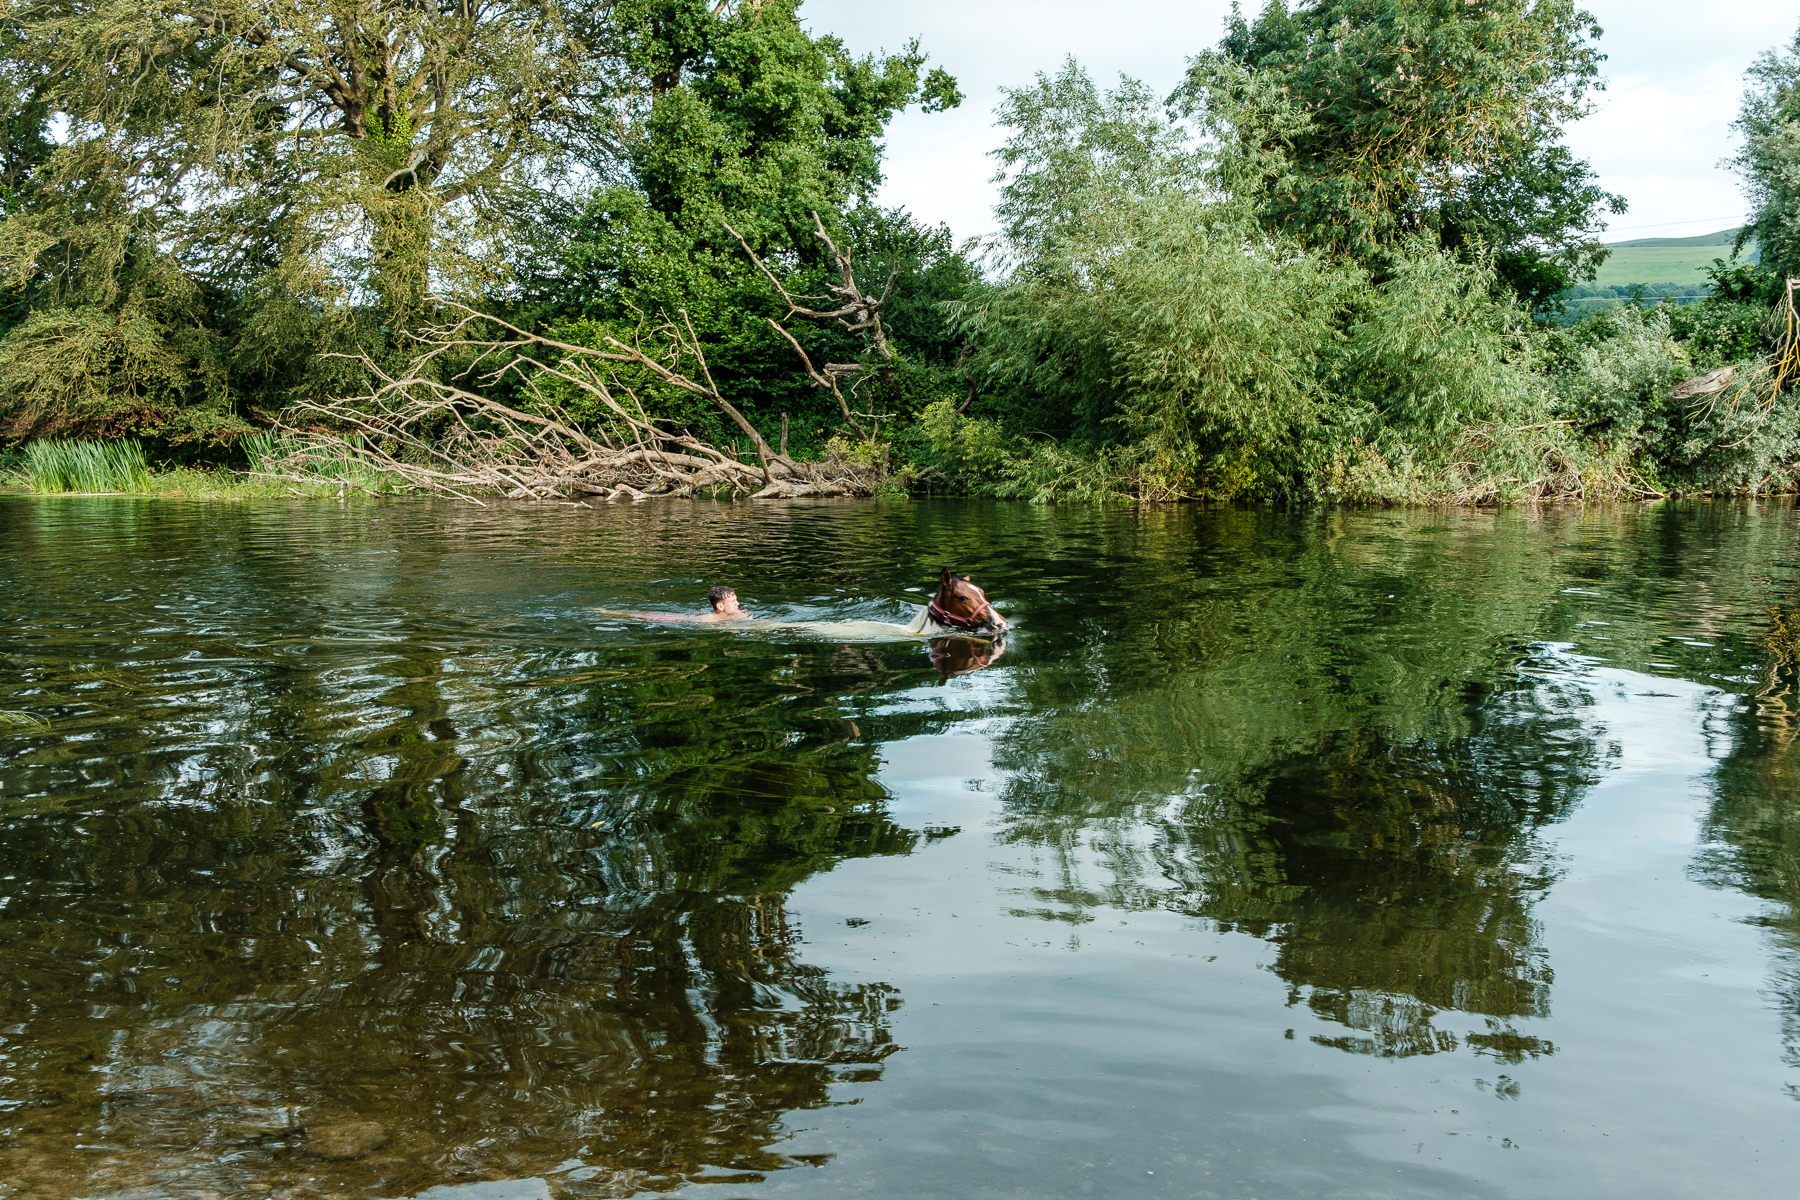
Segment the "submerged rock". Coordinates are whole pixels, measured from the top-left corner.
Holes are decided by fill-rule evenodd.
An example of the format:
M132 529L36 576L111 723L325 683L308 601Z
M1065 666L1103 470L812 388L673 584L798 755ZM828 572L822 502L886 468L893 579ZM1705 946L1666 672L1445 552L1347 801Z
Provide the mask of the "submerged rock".
M361 1158L384 1146L388 1140L388 1132L381 1123L373 1121L342 1121L307 1128L305 1147L308 1152L322 1159L340 1161Z

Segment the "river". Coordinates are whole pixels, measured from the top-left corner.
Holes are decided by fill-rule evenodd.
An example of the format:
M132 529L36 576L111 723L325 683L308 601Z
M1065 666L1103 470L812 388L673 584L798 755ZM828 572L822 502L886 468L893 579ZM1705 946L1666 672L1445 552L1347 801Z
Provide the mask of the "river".
M419 500L224 504L0 496L0 1050L0 1197L149 1199L257 1196L533 1200L663 1193L689 1197L1709 1197L1789 1194L1800 1159L1800 687L1758 641L1800 589L1800 514L1788 503L1692 503L1551 510L1285 513L1234 508L1069 508L956 501L487 506ZM942 566L971 573L1014 625L1003 656L941 667L923 644L868 632L913 615ZM761 624L694 628L632 621L599 610L698 611L711 584L730 583Z

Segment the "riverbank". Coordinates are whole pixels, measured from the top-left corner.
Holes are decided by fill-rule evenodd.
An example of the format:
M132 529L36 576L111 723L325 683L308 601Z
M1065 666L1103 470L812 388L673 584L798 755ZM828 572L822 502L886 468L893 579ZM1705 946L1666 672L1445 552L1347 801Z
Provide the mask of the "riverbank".
M911 463L889 470L885 453L848 460L876 482L870 495L888 498L1009 500L1101 506L1234 501L1255 507L1361 509L1481 509L1561 506L1675 499L1770 498L1794 494L1791 484L1755 491L1663 488L1614 464L1612 471L1582 470L1565 462L1557 479L1513 477L1500 487L1467 478L1429 479L1416 470L1402 478L1372 477L1364 464L1338 472L1334 486L1309 499L1249 494L1209 494L1154 487L1139 463L1115 455L1089 459L1042 449L1018 459L980 454L983 430L958 432L933 444L937 459L924 467ZM313 465L336 474L285 474L267 450L254 454L261 469L148 465L133 443L63 442L58 462L35 464L27 454L0 459L0 494L114 496L220 501L281 498L332 499L351 495L386 496L425 494L406 480L348 459L320 459ZM650 500L700 494L666 486L607 497L571 489L556 502L591 504L610 499ZM88 470L69 470L64 460L86 456ZM506 498L494 491L470 494L483 502ZM721 487L716 498L729 499L734 493ZM965 427L984 423L958 416Z

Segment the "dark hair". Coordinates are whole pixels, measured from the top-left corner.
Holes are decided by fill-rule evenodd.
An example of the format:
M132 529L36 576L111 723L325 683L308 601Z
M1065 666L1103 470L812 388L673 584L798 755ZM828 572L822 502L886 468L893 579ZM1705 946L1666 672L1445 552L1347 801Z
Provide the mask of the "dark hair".
M708 599L711 606L716 610L722 600L726 597L735 595L735 590L728 586L721 585L711 588L708 594Z

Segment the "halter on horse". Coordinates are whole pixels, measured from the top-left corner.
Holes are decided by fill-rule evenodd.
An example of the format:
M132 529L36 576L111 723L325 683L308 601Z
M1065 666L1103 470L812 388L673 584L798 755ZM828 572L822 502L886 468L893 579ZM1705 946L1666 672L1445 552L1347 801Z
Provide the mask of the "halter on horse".
M945 569L940 573L940 588L927 607L927 618L944 629L988 637L1001 635L1008 626L1006 619L993 609L982 590L973 583L969 576L958 576Z

